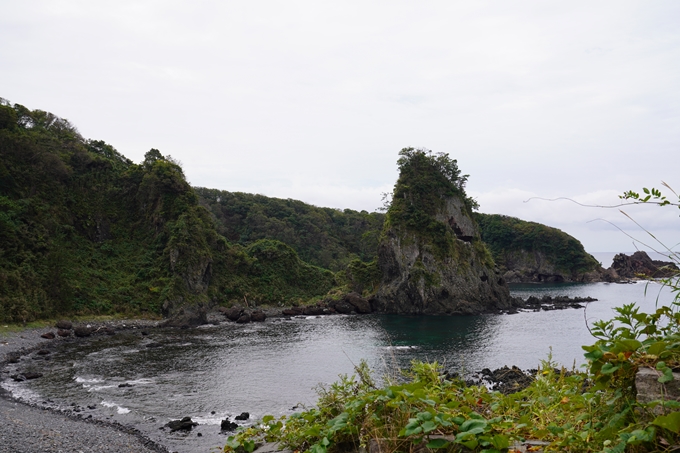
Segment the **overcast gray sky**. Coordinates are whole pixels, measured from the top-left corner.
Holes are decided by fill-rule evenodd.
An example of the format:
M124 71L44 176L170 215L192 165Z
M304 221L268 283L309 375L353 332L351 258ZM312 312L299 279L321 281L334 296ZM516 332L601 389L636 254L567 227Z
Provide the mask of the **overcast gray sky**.
M391 190L397 176L396 163L398 150L411 145L449 154L469 176L468 192L479 200L482 212L507 214L557 227L579 238L590 252L635 250L631 240L605 222L591 220L603 217L626 229L634 225L615 209L584 208L568 202L527 201L530 197L569 197L588 204L615 204L623 190L659 186L663 179L680 192L680 1L349 1L186 1L0 0L0 97L25 106L50 111L73 122L85 137L104 140L138 163L152 146L180 160L192 185L298 199L320 206L373 211L381 205L381 193ZM625 208L638 221L671 246L680 240L678 209ZM631 228L630 233L646 241L645 234Z

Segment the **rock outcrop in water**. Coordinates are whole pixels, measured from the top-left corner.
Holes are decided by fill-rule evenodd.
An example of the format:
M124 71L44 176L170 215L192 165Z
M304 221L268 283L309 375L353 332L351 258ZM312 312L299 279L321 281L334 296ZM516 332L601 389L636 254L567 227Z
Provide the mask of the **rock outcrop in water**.
M645 251L638 251L629 256L622 253L615 255L612 265L610 269L614 270L620 278L634 278L638 277L649 278L667 278L678 274L679 270L675 263L651 259Z
M480 239L478 227L472 216L473 201L466 197L464 187L467 177L460 175L456 161L443 154L433 154L429 151L406 148L399 154L403 157L399 160L400 175L395 187L378 252L378 263L382 276L381 286L372 304L377 311L389 313L422 314L471 314L509 309L512 303L507 286L496 270L490 253Z

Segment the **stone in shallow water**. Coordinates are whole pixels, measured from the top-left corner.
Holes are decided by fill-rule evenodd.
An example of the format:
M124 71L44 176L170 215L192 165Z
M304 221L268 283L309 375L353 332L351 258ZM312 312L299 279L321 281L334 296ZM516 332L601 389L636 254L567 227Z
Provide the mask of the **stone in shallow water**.
M185 417L180 420L175 420L168 422L165 426L170 428L172 433L173 432L180 430L190 431L193 427L198 426L198 422L193 422L190 417Z
M248 420L249 418L249 413L247 412L242 412L241 414L235 417L235 420L243 421L244 420Z
M238 428L239 425L227 419L221 421L221 431L232 431Z

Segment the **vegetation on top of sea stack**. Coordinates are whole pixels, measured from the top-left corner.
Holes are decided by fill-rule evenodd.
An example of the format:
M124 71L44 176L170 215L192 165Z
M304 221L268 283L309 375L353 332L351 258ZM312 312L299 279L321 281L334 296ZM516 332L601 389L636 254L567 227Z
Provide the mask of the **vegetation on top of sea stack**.
M391 228L412 232L418 237L435 246L440 255L447 254L455 240L454 232L436 216L444 208L447 198L456 197L462 199L468 215L472 215L472 210L477 207L477 203L466 195L465 190L468 175L461 175L456 160L443 153L433 153L429 150L409 148L405 148L400 151L398 160L399 176L392 194L392 199L387 212L384 231Z

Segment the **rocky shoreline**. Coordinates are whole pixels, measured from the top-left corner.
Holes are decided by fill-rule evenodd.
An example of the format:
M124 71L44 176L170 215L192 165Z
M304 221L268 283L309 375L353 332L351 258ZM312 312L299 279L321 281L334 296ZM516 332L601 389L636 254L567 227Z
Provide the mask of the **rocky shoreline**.
M83 407L64 410L24 402L13 397L0 387L0 452L67 451L155 452L170 452L166 447L151 440L134 428L114 422L99 420L91 417ZM15 332L0 332L0 382L10 378L19 381L41 377L40 373L17 372L10 374L7 364L20 362L22 357L32 359L30 363L41 360L49 360L50 353L61 343L67 341L80 341L89 337L112 335L126 331L138 331L143 335L160 328L178 328L166 326L164 321L138 319L126 320L79 322L59 321L54 327L30 328ZM371 301L351 292L339 300L326 300L307 307L281 307L255 308L238 306L227 308L221 307L206 314L205 323L217 325L224 322L246 323L264 321L268 318L283 318L351 314L356 315L372 313ZM579 303L595 300L591 298L546 297L540 298L532 297L526 300L514 298L513 308L499 313L513 314L520 310L531 311L577 308L583 308Z
M375 300L371 297L365 298L356 293L349 293L338 299L327 299L308 306L295 306L283 308L253 308L237 305L230 307L220 307L215 311L207 314L205 323L219 324L222 319L242 324L253 322L262 322L271 317L321 316L341 314L348 315L360 315L380 312L375 305ZM486 311L490 314L515 314L522 310L527 311L543 311L584 308L583 303L598 301L591 297L544 296L539 298L533 296L526 299L512 296L510 308ZM189 324L179 327L190 327Z
M170 453L167 448L150 440L134 428L114 422L98 420L73 411L65 411L28 403L14 398L0 386L0 453L69 452L91 453L105 451L115 453ZM55 331L54 327L24 329L18 332L7 332L0 335L0 380L10 379L7 365L20 357L46 350L54 347L55 342L72 341L58 335L51 339L42 336ZM153 328L157 326L158 321L140 320L93 322L75 325L84 329L91 329L90 335L133 329Z

